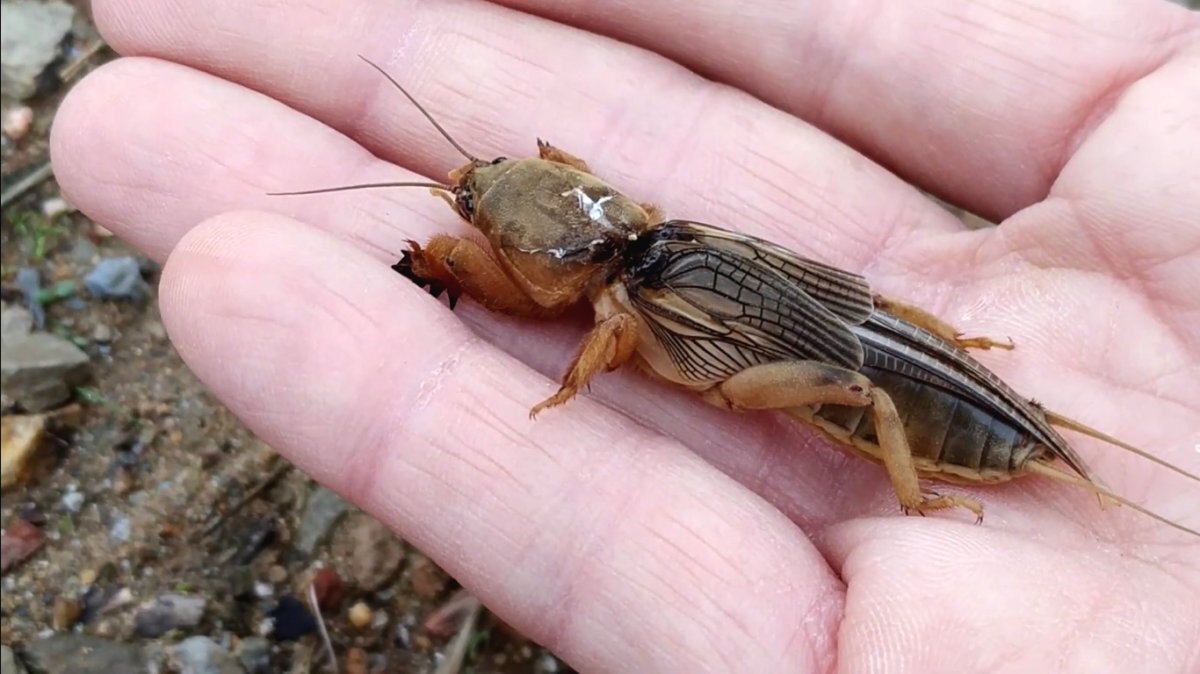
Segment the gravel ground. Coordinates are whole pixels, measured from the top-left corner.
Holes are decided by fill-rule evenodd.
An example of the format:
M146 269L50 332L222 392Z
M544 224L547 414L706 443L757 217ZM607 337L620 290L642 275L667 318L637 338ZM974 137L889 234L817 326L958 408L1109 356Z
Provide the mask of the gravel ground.
M566 665L493 618L429 560L374 520L314 483L250 434L187 370L166 338L155 300L156 268L64 202L48 169L47 132L63 94L87 71L112 57L86 16L86 2L4 0L3 223L0 233L4 319L4 480L0 516L4 532L0 633L4 674L22 670L53 672L175 671L200 672L567 672ZM329 662L321 623L339 667ZM453 665L456 646L465 653L461 667Z

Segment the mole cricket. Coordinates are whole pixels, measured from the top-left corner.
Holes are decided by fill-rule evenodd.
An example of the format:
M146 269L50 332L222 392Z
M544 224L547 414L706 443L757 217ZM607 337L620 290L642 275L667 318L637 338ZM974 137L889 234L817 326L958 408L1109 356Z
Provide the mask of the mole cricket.
M729 411L777 410L815 428L838 445L884 467L904 514L963 507L983 520L983 504L968 496L939 494L922 486L922 480L967 485L989 485L1035 474L1078 486L1196 537L1200 533L1119 496L1095 479L1080 456L1054 427L1066 429L1109 443L1200 482L1200 477L1022 397L968 353L969 349L1014 348L985 337L967 338L945 322L919 308L874 292L865 277L801 256L769 241L689 220L665 219L654 205L637 202L596 176L584 161L539 139L537 158L481 160L468 152L383 68L360 56L403 94L468 162L449 173L449 182L390 182L275 193L293 195L388 187L428 187L486 239L486 247L469 238L438 234L422 245L412 240L394 269L437 296L446 291L451 309L463 294L489 310L517 317L549 319L584 301L594 309L595 322L566 371L557 393L533 406L530 416L568 401L596 375L630 365Z

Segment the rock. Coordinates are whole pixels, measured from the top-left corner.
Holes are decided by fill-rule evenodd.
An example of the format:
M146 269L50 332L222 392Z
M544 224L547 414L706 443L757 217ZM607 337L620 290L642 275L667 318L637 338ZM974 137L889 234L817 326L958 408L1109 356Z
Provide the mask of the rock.
M0 339L6 340L25 337L31 333L34 325L34 317L27 308L6 304L0 312Z
M60 46L71 28L75 11L72 6L59 0L40 2L13 0L0 6L0 82L5 96L23 101L39 92L39 79L60 53Z
M113 340L113 331L111 327L102 323L96 325L92 333L92 341L99 344L110 344Z
M336 558L346 558L344 571L348 581L362 590L372 592L384 587L396 574L404 557L404 543L389 529L376 519L362 512L354 512L334 536L333 553Z
M237 658L210 638L205 636L191 636L171 648L169 658L179 674L243 674L244 670Z
M359 601L350 608L348 616L350 623L356 628L361 629L366 627L371 624L372 616L372 611L366 603Z
M84 277L84 284L90 294L98 299L115 299L139 301L149 296L149 286L142 277L139 261L135 257L104 258Z
M368 667L368 659L365 652L362 649L355 647L348 649L344 657L343 668L343 674L367 674L369 670Z
M0 573L5 573L12 568L29 557L43 545L45 539L42 530L36 526L23 520L18 520L0 532Z
M409 574L412 590L422 599L433 599L442 594L449 582L449 576L427 557L418 553L410 563Z
M206 603L205 598L174 594L166 594L140 606L135 619L135 630L138 635L144 637L157 637L174 629L195 627L203 619Z
M22 663L17 660L13 651L6 645L0 647L0 673L5 674L26 674L26 671Z
M112 539L119 542L125 542L129 541L132 535L132 525L131 521L127 516L118 513L114 515L109 527L109 534Z
M52 624L53 628L57 631L64 631L69 629L77 623L83 611L83 605L78 600L66 597L58 597L53 605Z
M66 633L53 635L30 643L25 651L25 660L31 669L46 674L109 674L146 671L146 662L141 648L137 644L122 643L91 636Z
M260 637L247 637L240 640L234 651L247 674L267 674L272 671L271 664L271 644L267 639Z
M15 141L22 139L28 132L33 123L34 115L33 110L28 106L19 106L9 111L4 115L3 122L3 134L9 138Z
M317 599L318 607L323 611L337 610L345 596L345 585L336 571L331 567L324 567L317 572L312 580L312 586Z
M315 631L317 627L315 619L304 605L296 597L289 595L284 595L270 613L274 625L271 634L276 640L285 641L295 641Z
M33 316L34 327L41 329L45 322L45 315L41 297L41 278L40 273L36 268L28 267L20 267L16 276L16 284L25 298L26 306Z
M46 199L41 205L42 214L50 219L52 219L64 214L75 210L73 206L60 196Z
M31 471L36 456L43 443L47 420L44 415L10 415L0 418L0 488L5 489L24 481Z
M545 652L537 659L533 670L539 674L555 674L561 670L560 663L552 654Z
M318 487L310 493L300 520L295 540L295 549L307 556L311 556L320 545L324 542L332 528L345 513L350 505L334 492L324 487Z
M77 513L81 510L85 500L85 495L79 491L74 484L70 484L61 498L61 502L65 509L73 513Z
M90 373L90 363L87 355L70 341L49 333L32 333L22 338L5 339L0 350L0 385L8 397L29 412L38 412L56 407L70 399L74 387L84 382Z

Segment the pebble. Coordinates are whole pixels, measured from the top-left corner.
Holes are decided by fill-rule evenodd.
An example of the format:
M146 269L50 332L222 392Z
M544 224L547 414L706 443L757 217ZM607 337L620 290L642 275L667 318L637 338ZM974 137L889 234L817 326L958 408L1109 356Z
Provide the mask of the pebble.
M0 673L5 674L27 674L24 666L17 660L13 651L9 646L5 645L0 646Z
M0 356L0 386L4 389L5 395L29 412L41 412L58 406L70 399L74 387L83 383L90 374L90 362L88 356L70 341L53 334L37 332L15 339L4 339L4 347Z
M243 674L243 667L234 655L207 636L192 636L171 647L169 658L179 674Z
M315 619L304 605L296 597L289 595L284 595L270 613L273 626L271 634L276 640L285 641L295 641L315 631L317 627Z
M202 621L206 607L205 598L176 594L166 594L140 606L135 619L135 630L138 635L144 637L156 637L175 629L195 627Z
M342 664L343 668L343 674L367 674L368 670L368 660L366 655L362 648L352 647L347 650Z
M109 526L109 534L111 538L119 542L126 542L131 538L132 532L132 525L130 519L126 516L118 514L113 517L113 519Z
M336 571L331 567L324 567L315 574L312 581L313 589L317 599L318 606L322 611L337 610L345 596L345 585Z
M5 115L3 121L3 134L9 138L15 141L19 140L27 134L32 124L34 116L33 110L27 106L19 106L8 111Z
M149 286L142 277L139 262L135 257L126 257L103 258L84 278L85 287L92 296L101 299L112 299L140 301L149 295Z
M101 323L96 325L92 332L92 341L99 344L110 344L113 340L113 332L112 328L105 324Z
M551 653L545 652L536 660L533 670L539 674L557 674L561 669L559 661Z
M363 602L358 602L350 608L348 617L353 626L360 629L364 628L371 624L373 614L369 606Z
M31 556L44 544L44 534L40 528L23 520L18 520L0 532L0 573L6 572Z
M50 0L49 2L7 1L0 5L0 84L6 98L25 100L37 94L43 74L60 53L60 45L71 29L76 11L71 5L60 0Z
M0 336L5 340L13 338L23 338L32 332L34 325L34 318L31 312L24 307L13 305L5 304L0 312Z
M271 643L265 638L252 636L241 639L235 648L235 654L247 674L267 674L272 671L271 664Z
M380 521L364 513L357 511L350 515L335 536L332 550L335 557L343 557L347 560L344 569L348 581L363 591L373 592L385 586L396 574L404 558L404 542Z
M61 502L65 509L73 513L78 513L82 508L85 501L85 495L79 491L74 484L69 484L66 489L65 492L61 498Z
M83 607L82 603L75 599L64 597L58 597L53 605L52 618L52 625L56 631L64 631L69 629L75 625L79 619L83 611Z
M280 565L272 565L267 572L268 581L274 584L280 584L287 580L288 574L287 569Z
M16 277L16 284L25 298L26 306L33 316L34 327L41 329L45 323L45 311L40 297L41 293L41 273L34 267L19 267Z
M324 487L318 487L309 494L297 531L294 545L296 550L307 556L311 556L326 539L333 527L345 513L349 506L347 502L334 492Z
M0 481L0 488L5 489L25 481L31 473L38 451L42 447L47 418L43 415L10 415L0 418Z
M58 196L49 198L42 202L41 209L44 216L51 219L75 210L73 206L62 197Z
M427 557L417 553L410 564L409 576L413 591L422 599L434 599L443 593L449 582L449 576Z
M48 674L82 674L92 672L112 673L139 672L146 671L146 661L141 647L135 644L118 642L92 636L68 633L60 633L30 642L24 651L24 658L31 669Z
M79 576L80 584L85 587L93 585L96 581L98 577L98 571L92 568L87 568L80 572Z

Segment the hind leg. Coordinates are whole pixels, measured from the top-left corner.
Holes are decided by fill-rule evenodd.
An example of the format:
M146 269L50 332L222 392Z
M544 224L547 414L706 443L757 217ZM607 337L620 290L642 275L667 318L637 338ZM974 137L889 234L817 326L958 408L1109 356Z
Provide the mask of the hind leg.
M886 469L899 502L905 513L912 511L921 513L960 506L974 513L978 521L982 521L983 509L979 502L966 497L922 493L918 475L902 422L890 396L860 373L814 361L788 361L755 366L742 371L704 393L704 399L709 403L732 410L786 409L821 404L843 405L870 408L874 418L881 460Z
M573 155L563 150L553 146L548 142L538 139L537 143L539 154L539 158L550 161L566 165L588 174L592 173L588 165L584 161Z
M987 337L965 337L956 329L941 319L916 306L877 294L873 298L876 307L894 315L965 349L973 348L983 350L994 348L1012 350L1015 346L1010 338L1005 342L1000 342Z

